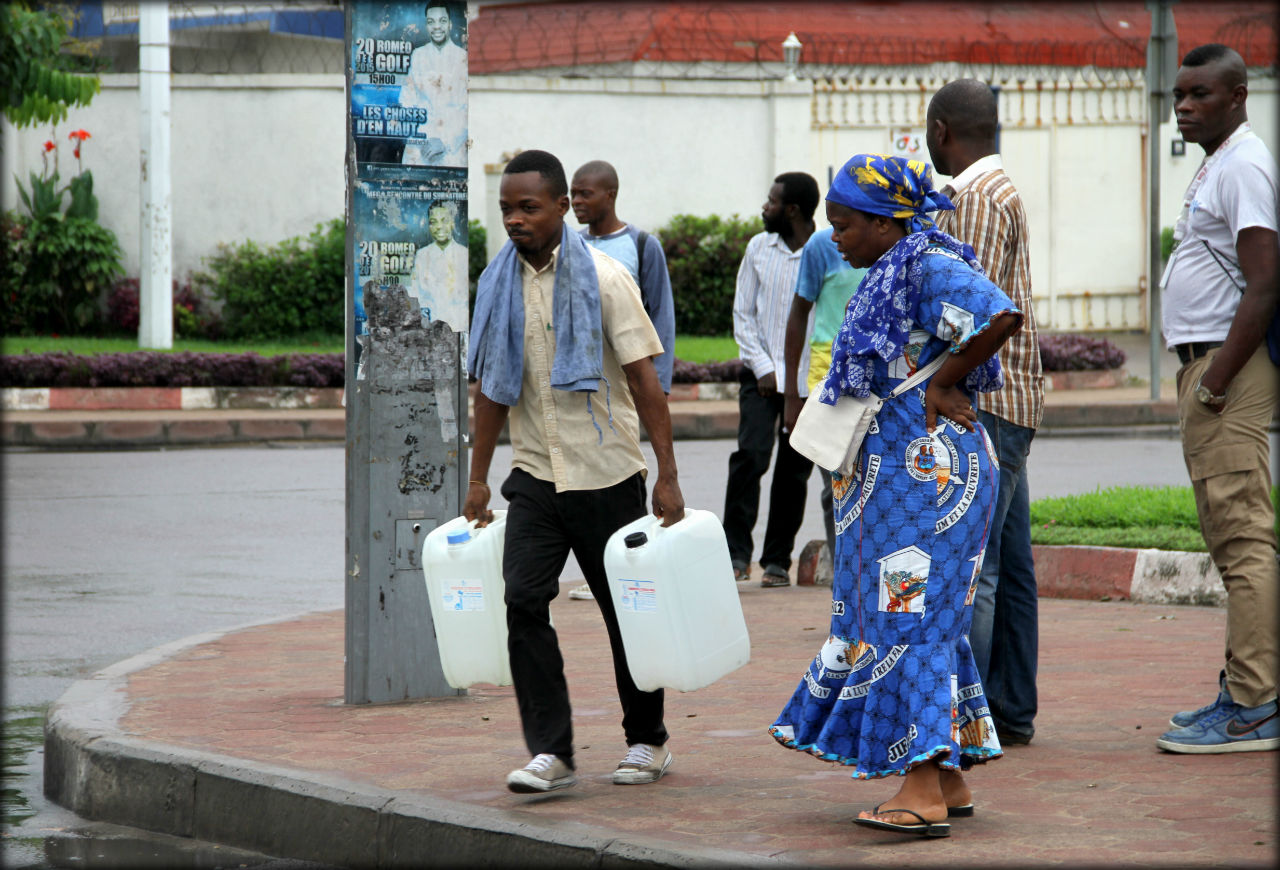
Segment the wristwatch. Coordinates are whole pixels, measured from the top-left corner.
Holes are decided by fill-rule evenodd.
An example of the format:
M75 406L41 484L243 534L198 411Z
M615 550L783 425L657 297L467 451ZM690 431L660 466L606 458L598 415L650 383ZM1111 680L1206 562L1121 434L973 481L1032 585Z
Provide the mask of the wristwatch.
M1194 391L1195 398L1203 404L1214 407L1220 407L1225 404L1227 397L1226 393L1220 396L1215 395L1199 381Z

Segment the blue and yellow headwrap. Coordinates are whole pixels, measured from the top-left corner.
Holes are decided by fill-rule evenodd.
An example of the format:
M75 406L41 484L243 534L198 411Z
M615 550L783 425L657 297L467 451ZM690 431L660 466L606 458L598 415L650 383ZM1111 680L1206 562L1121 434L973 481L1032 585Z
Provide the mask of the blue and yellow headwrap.
M919 232L934 227L933 222L925 213L937 210L954 210L954 205L945 195L934 189L931 169L926 162L879 154L857 154L846 163L835 177L825 199L867 213L905 219L910 232Z

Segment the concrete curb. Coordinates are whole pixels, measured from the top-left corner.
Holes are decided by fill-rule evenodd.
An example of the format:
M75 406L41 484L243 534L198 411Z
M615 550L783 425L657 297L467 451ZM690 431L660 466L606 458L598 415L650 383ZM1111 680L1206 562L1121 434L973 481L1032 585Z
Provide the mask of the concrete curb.
M287 441L343 441L346 437L345 410L320 409L311 411L287 410L224 412L174 412L172 417L156 411L106 412L101 418L84 419L78 415L66 420L53 412L32 415L38 419L23 419L10 414L3 424L3 442L6 447L28 447L42 449L123 449Z
M113 387L109 388L4 388L0 393L3 411L87 411L110 410L318 409L342 408L344 403L343 388L250 387Z
M1042 597L1105 600L1127 600L1148 604L1184 604L1226 607L1226 593L1219 574L1208 553L1103 547L1035 545L1033 549L1039 593Z
M339 779L130 737L117 727L128 706L124 690L130 673L159 664L184 650L251 626L192 636L125 660L73 685L49 710L45 731L45 793L52 800L86 818L250 849L274 856L363 868L421 866L426 855L433 866L527 866L611 868L787 866L786 862L735 851L676 846L654 838L624 838L586 824L549 822L530 813L500 810L354 784Z

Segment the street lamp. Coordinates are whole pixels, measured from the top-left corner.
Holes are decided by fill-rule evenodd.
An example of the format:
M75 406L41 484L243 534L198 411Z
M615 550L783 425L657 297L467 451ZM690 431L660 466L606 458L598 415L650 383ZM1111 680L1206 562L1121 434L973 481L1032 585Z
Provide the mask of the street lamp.
M790 32L788 36L782 43L783 55L787 70L786 79L792 81L796 80L802 44L796 36L794 32Z

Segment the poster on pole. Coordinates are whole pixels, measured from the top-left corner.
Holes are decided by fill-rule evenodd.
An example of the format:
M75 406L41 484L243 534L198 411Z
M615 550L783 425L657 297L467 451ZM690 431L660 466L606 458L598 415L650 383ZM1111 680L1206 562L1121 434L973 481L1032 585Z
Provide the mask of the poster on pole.
M351 126L356 152L357 172L360 177L394 175L401 166L465 167L467 163L467 35L466 4L460 0L425 1L416 3L355 3L352 14L351 63Z
M463 168L417 169L397 180L382 178L359 180L354 184L352 202L355 331L358 345L363 349L370 327L391 317L398 323L417 314L423 324L443 322L454 332L465 333L468 328L467 178ZM371 304L376 295L378 306Z

